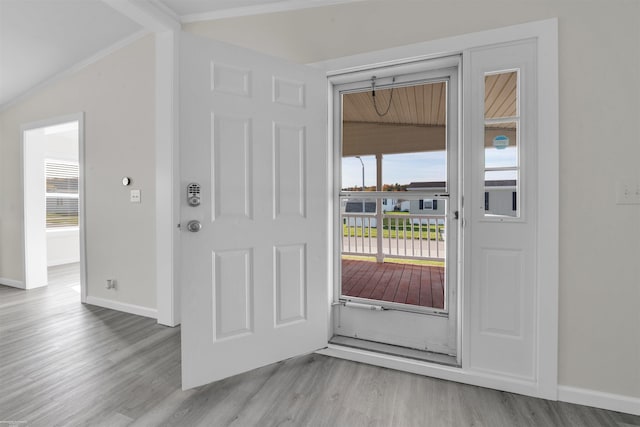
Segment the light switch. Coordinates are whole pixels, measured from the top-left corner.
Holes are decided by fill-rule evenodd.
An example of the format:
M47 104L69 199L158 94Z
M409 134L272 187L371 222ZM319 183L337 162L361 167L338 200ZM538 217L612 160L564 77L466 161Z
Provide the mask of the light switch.
M131 190L130 191L130 202L133 203L141 203L141 193L139 189L133 189Z

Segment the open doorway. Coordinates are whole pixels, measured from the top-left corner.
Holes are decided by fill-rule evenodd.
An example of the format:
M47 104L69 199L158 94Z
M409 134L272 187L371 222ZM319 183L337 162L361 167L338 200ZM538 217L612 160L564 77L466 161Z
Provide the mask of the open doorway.
M449 66L430 70L428 62L424 62L425 72L403 73L401 66L394 75L350 82L337 86L334 93L336 100L334 122L339 126L337 162L340 166L337 224L339 267L334 314L334 343L454 365L459 365L457 323L459 183L458 174L458 68L456 58Z
M81 138L82 134L82 118L80 114L25 126L23 130L23 165L25 274L25 285L27 289L45 286L51 283L61 284L78 293L79 299L83 299L83 282L82 208Z

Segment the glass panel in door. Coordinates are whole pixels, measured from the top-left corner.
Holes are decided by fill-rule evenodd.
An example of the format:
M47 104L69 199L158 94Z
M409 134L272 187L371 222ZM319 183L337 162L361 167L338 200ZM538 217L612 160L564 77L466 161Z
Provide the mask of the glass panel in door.
M347 300L369 300L389 306L406 305L405 309L425 309L445 310L446 292L446 214L448 210L447 141L447 80L375 90L355 92L342 94L342 176L340 205L342 233L342 276L341 297ZM377 197L365 194L376 191Z

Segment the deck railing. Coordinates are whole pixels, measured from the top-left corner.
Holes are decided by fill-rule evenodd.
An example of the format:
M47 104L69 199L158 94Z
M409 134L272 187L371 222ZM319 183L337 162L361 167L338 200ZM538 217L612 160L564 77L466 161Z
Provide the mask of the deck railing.
M442 261L445 257L445 215L396 214L382 214L382 227L378 227L376 214L348 213L342 213L342 254L361 255L376 255L380 260L385 257L434 260ZM381 231L383 236L378 236Z

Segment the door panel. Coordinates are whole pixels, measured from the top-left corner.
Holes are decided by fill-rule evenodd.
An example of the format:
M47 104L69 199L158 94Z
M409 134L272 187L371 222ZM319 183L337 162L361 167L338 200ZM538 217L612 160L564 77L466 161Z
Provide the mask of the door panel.
M471 91L471 133L474 137L468 156L472 159L470 171L471 179L465 183L471 196L469 205L464 206L470 220L468 231L470 244L466 267L470 293L470 302L468 322L469 346L468 365L471 369L530 380L536 377L536 333L535 329L536 273L537 175L535 121L535 40L509 45L475 50L470 53ZM490 125L518 152L504 167L492 167L499 164L490 158L509 151L504 147L497 147L492 138L486 138L484 129ZM495 89L501 82L494 82L486 76L515 76L512 83L503 83L501 93L513 92L512 102L501 102L511 107L500 113L492 113L491 105L500 103L493 102ZM511 206L511 196L507 200L510 209L495 212L495 184L500 182L510 185L507 195L518 194L517 203ZM493 175L486 174L490 169Z
M242 49L183 33L181 37L180 96L181 228L181 265L183 314L182 333L183 389L194 387L326 346L328 332L327 241L327 197L326 78L315 70ZM201 184L201 202L197 207L187 204L186 189L190 183ZM198 220L203 227L197 232L187 232L187 222Z

